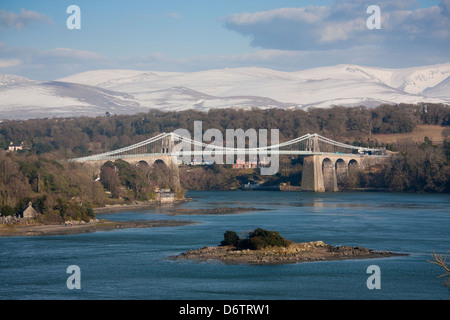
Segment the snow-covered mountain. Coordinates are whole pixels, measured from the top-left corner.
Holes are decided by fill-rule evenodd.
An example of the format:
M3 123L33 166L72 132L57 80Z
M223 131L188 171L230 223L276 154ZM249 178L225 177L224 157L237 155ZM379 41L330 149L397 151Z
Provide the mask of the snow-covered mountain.
M450 76L437 85L431 88L424 90L423 93L425 96L430 97L439 98L448 100L449 95L450 91Z
M450 103L450 63L436 65L401 69L387 69L347 65L342 65L309 69L295 72L284 72L260 68L248 68L220 69L186 73L127 70L98 70L85 72L53 81L34 81L13 75L0 75L0 118L28 118L61 116L104 115L106 111L115 114L128 114L147 111L153 108L167 111L192 109L207 110L214 108L248 108L252 107L267 108L302 108L319 107L326 108L335 105L353 106L362 105L369 107L377 106L383 103Z
M129 113L148 111L141 107L131 94L112 91L98 87L72 83L55 81L48 81L44 82L25 80L4 85L0 85L0 119L25 119L51 117L59 117L91 115L103 115L107 112L116 113L114 112L122 113L124 109ZM4 79L3 82L11 82Z

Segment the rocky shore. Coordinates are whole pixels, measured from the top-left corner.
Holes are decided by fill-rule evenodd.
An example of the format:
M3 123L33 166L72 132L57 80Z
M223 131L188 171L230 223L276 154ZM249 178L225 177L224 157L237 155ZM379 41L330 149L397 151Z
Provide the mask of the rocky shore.
M354 259L360 259L381 258L405 255L388 251L376 251L360 247L346 246L334 246L326 244L321 241L314 241L316 242L293 243L286 247L267 247L262 249L254 250L247 249L243 250L239 250L232 246L205 247L197 250L190 250L172 258L177 259L184 259L200 261L215 260L230 264L287 264L307 262Z

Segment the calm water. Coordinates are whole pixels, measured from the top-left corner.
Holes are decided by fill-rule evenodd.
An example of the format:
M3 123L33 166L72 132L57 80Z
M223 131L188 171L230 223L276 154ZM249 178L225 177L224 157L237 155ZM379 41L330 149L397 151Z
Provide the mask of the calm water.
M244 300L277 299L449 299L450 291L442 285L441 269L425 260L431 259L433 251L447 256L450 249L450 195L433 195L366 193L328 193L322 194L287 192L237 192L191 192L187 195L195 200L177 206L185 208L202 208L228 206L263 208L268 210L221 216L167 216L154 209L105 215L98 217L117 220L139 220L170 219L194 220L201 223L188 226L122 230L65 236L0 238L0 299L240 299ZM409 253L404 257L262 266L226 265L217 262L204 262L174 261L166 258L191 249L220 244L225 230L233 230L241 234L259 227L279 231L282 236L296 242L321 240L332 245L359 245L373 249ZM69 265L78 265L81 271L81 290L69 290L65 283L70 275L65 272ZM381 271L381 289L368 290L366 268L371 265L378 265Z

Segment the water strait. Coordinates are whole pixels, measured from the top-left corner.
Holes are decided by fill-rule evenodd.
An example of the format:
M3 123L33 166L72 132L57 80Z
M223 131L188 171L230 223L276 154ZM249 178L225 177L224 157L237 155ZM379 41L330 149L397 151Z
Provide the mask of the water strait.
M450 248L450 196L441 194L410 194L355 192L318 193L251 191L191 191L186 194L193 201L172 205L176 208L195 208L242 207L265 209L225 215L185 215L167 216L161 207L99 215L99 219L120 220L190 220L198 222L187 226L129 229L61 236L11 237L0 238L0 299L132 299L173 300L184 299L201 300L213 299L266 300L341 299L414 299L444 300L449 298L450 292L442 283L442 269L426 261L432 259L433 251L446 257ZM404 253L409 255L387 258L303 263L280 265L228 265L217 261L199 262L174 260L169 258L190 249L219 245L225 231L232 230L242 235L257 228L278 231L284 238L297 242L321 240L328 244L360 246L376 250ZM81 289L69 290L66 284L68 278L67 267L73 265L79 266ZM379 266L381 289L369 289L366 282L370 275L366 271L370 265Z

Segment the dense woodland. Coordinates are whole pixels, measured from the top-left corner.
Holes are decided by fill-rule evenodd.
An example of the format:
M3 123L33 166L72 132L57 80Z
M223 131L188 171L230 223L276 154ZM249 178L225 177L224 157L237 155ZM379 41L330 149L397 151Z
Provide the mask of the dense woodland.
M41 119L21 121L3 121L0 125L0 210L3 215L14 214L21 211L29 201L49 219L59 220L71 218L87 220L94 215L93 208L107 204L150 200L155 196L154 187L172 187L164 178L163 168L140 168L119 160L114 163L107 163L102 169L99 181L78 164L68 163L66 159L117 149L146 139L161 132L170 132L181 127L192 132L194 121L202 121L203 129L216 128L223 132L227 129L280 129L280 141L286 141L307 133L316 133L349 144L375 147L384 146L371 136L375 134L409 133L418 125L428 124L450 127L450 106L440 104L414 105L385 105L375 108L362 107L301 110L258 109L246 110L224 109L201 112L191 110L179 112L161 112L153 110L145 114L127 115L109 115L93 118L84 117L64 119ZM341 189L372 188L403 192L450 192L450 140L447 128L444 143L438 144L428 139L420 143L407 142L385 145L387 149L398 152L392 163L367 172L363 172L340 183ZM181 167L181 182L185 189L234 189L247 182L254 181L270 184L283 182L293 185L299 185L301 178L302 159L281 157L280 172L275 176L262 178L257 170L233 170L226 166ZM12 153L6 151L10 142L17 143L24 142L27 150Z
M203 121L203 129L216 128L223 132L227 129L279 129L281 142L309 133L318 133L329 138L344 142L367 145L370 134L411 132L419 124L450 125L450 117L449 106L438 104L428 104L426 105L384 105L377 108L353 107L355 108L335 107L330 109L292 110L272 109L268 110L254 109L250 111L239 109L221 109L202 112L191 110L179 112L160 112L155 110L145 114L127 115L119 115L91 118L85 117L65 119L49 119L18 121L5 121L0 124L0 148L6 149L11 141L18 143L23 141L29 145L33 153L38 155L53 153L57 153L58 157L71 158L115 149L141 141L162 132L170 132L181 127L193 132L194 121Z

